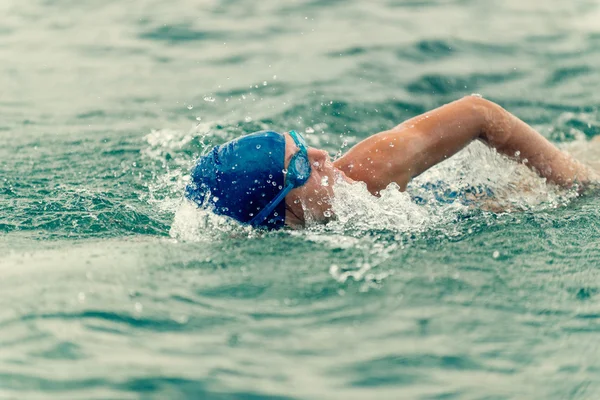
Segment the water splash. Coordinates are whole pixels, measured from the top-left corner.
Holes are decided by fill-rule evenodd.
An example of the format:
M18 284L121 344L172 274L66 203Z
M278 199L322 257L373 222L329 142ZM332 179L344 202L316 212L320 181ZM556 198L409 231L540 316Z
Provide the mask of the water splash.
M199 208L194 204L186 200L181 200L176 210L171 228L169 233L172 238L187 242L210 242L224 238L239 237L253 237L261 233L248 226L244 226L236 222L230 218L215 214L211 210Z
M399 191L398 185L390 184L385 190L381 191L381 197L375 197L369 193L365 183L357 182L352 184L344 182L336 182L334 189L335 195L332 202L332 208L337 218L327 225L327 231L342 232L361 235L374 230L388 230L396 232L417 231L423 231L430 225L436 222L436 216L430 212L429 207L424 207L416 204L408 193Z
M475 142L452 158L432 168L412 181L407 192L400 192L397 184L391 184L381 192L381 197L374 197L368 191L365 184L360 182L352 184L337 181L334 187L335 195L332 204L337 219L327 225L327 231L361 235L374 230L383 230L402 233L409 232L414 233L421 232L460 220L462 216L480 210L496 213L502 213L518 211L536 211L563 206L578 195L575 190L564 190L547 182L523 165L513 161L480 143ZM441 182L455 194L456 200L440 199L432 194L430 187ZM485 188L490 195L473 197L472 188ZM429 199L423 204L416 204L415 197Z

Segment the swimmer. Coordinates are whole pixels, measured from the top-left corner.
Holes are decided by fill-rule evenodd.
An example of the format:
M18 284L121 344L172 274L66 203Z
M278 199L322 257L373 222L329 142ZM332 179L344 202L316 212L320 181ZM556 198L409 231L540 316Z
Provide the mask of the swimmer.
M498 105L473 94L408 120L389 130L372 135L357 144L334 162L325 150L308 147L301 134L293 131L282 134L270 131L253 133L213 148L207 155L201 157L191 172L191 180L186 189L186 197L202 208L210 207L214 213L230 217L241 223L270 230L285 227L302 228L307 220L325 223L335 217L331 209L334 185L341 180L351 183L357 181L364 182L371 195L379 196L381 190L395 182L403 192L411 179L458 152L474 140L479 140L517 162L523 163L550 182L565 188L575 187L583 189L600 180L595 172L559 149L528 125Z

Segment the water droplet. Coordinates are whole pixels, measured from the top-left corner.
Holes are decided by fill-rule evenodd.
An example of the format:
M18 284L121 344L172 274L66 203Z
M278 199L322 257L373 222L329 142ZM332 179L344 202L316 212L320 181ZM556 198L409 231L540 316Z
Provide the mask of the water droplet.
M389 146L392 147L394 147L394 144L390 142Z
M263 81L263 86L267 86L268 85L267 81Z
M329 177L327 176L323 176L321 179L321 185L324 186L329 186Z
M494 259L497 259L500 255L499 251L494 251L492 255Z
M245 122L250 122L252 121L252 117L248 116L247 116L244 118Z
M277 185L275 181L272 181L272 185L274 186L278 186Z
M261 145L256 145L256 149L260 149L261 147Z
M214 196L212 200L215 202L216 202L220 199L216 196Z
M202 118L198 116L197 118L196 116L196 119L197 121L201 121Z
M143 305L141 303L137 302L136 302L134 306L136 312L141 312L143 309Z
M192 110L193 108L193 104L192 106L191 104L187 106L187 108L188 110Z
M332 215L331 211L327 210L323 212L323 214L326 218L330 218Z
M515 157L519 157L521 153L521 152L517 150L514 154Z
M85 301L86 297L85 293L84 292L80 292L78 295L78 299L80 303L83 303Z
M285 174L287 174L288 170L287 169L283 169L282 172Z
M209 96L205 96L204 99L204 101L209 102L215 102L216 99L213 97Z
M311 134L315 132L313 128L312 127L308 127L305 129L305 133Z

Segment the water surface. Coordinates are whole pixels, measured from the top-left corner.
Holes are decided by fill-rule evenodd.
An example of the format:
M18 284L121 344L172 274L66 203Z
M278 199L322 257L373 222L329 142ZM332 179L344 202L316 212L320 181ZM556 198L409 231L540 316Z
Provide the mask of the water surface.
M493 185L510 213L496 213L455 203L415 204L409 196L391 191L375 202L357 188L343 188L347 201L338 201L341 218L336 223L303 231L259 234L207 218L182 204L181 195L189 168L204 148L261 128L304 131L309 143L336 154L361 139L429 109L474 92L494 100L589 163L598 163L600 146L586 141L599 133L600 8L593 1L318 1L134 1L33 1L0 4L0 236L0 398L399 399L594 399L600 394L599 333L600 200L594 195L578 197L550 186L480 146L471 146L456 158L429 171L416 184L442 179L460 190L477 183ZM515 182L526 182L530 190L515 189Z

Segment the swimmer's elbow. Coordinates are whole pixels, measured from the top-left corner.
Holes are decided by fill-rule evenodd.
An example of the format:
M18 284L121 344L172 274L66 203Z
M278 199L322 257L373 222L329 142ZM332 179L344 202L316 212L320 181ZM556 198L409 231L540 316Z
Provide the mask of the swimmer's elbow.
M498 104L484 98L479 95L472 94L464 97L459 101L475 115L478 126L479 138L500 151L508 141L514 130L514 122L515 118L508 112Z

